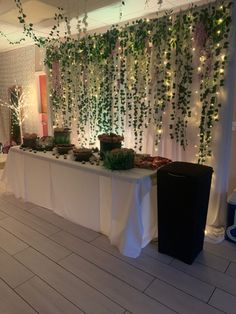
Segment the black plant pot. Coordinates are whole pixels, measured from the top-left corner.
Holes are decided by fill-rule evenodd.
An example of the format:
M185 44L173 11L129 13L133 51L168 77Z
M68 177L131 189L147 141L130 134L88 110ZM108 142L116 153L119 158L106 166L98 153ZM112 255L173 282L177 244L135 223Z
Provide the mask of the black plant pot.
M103 159L104 159L105 155L105 153L112 150L117 148L121 148L121 142L113 142L101 141L100 139L100 158Z

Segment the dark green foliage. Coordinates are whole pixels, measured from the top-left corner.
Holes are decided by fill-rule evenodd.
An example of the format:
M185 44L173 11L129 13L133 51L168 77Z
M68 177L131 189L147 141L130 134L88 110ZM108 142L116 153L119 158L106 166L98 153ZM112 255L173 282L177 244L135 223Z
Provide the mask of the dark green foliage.
M195 128L199 127L199 162L204 163L211 154L212 131L215 124L219 119L221 105L219 96L224 86L224 72L227 66L229 41L231 25L231 10L232 2L228 0L219 0L200 7L193 6L189 9L175 14L168 12L160 18L149 21L145 19L136 21L123 27L114 26L104 34L86 35L77 39L71 37L68 29L62 42L58 29L60 21L68 22L61 7L55 15L55 24L52 28L50 35L46 38L37 37L34 33L33 24L27 24L20 0L15 0L19 13L18 19L23 26L25 35L33 38L38 46L46 47L46 54L45 63L51 71L49 79L54 125L62 123L70 127L76 120L78 137L81 144L92 145L96 140L98 134L104 132L114 132L125 135L125 131L128 127L133 131L134 144L133 148L142 151L145 129L151 126L156 132L156 146L161 140L163 129L163 118L165 113L169 113L169 130L171 139L175 139L185 150L188 144L188 128L192 118L196 100L195 91L199 97L200 115ZM57 75L54 68L56 62L60 65Z
M134 167L134 153L132 153L128 151L126 152L121 151L119 152L114 153L112 152L106 152L105 154L104 163L104 167L111 170L123 170L130 169Z

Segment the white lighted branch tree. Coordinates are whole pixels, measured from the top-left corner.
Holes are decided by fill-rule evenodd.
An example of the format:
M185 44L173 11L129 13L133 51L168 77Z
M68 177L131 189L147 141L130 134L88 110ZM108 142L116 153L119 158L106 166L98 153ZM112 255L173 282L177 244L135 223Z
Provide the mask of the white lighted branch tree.
M29 103L27 101L27 94L21 90L23 89L17 85L13 86L15 87L9 89L9 93L10 93L8 102L1 99L0 100L0 106L3 107L7 108L10 110L11 118L11 133L14 128L19 127L19 137L21 142L22 142L23 130L23 125L24 121L28 118L29 107Z

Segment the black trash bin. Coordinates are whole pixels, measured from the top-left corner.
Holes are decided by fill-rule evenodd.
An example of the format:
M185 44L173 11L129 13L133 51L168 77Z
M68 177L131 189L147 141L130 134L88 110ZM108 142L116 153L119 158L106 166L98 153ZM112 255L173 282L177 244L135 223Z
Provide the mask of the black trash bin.
M158 209L158 246L159 252L172 256L188 264L192 264L195 258L203 247L204 235L208 206L212 174L213 171L211 167L184 162L174 162L160 168L157 173Z

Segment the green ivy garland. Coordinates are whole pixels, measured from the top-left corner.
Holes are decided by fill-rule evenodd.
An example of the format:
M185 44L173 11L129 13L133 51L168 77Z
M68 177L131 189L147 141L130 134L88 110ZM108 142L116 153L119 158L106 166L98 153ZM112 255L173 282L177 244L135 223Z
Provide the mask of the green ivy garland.
M73 39L70 35L70 28L69 21L60 7L55 15L55 24L52 28L48 38L37 37L34 33L33 24L27 24L25 15L20 0L15 0L19 13L19 21L23 26L25 35L34 39L35 43L40 46L46 47L46 54L45 63L49 69L50 92L54 125L62 124L70 126L75 122L77 126L78 139L81 145L93 145L99 133L111 131L124 134L127 129L132 130L134 139L134 148L142 152L143 146L145 129L152 128L156 134L155 143L157 147L161 140L163 132L163 117L167 112L170 122L169 129L171 138L176 140L185 150L188 144L188 125L196 108L194 98L198 93L200 106L199 131L199 144L198 161L204 164L211 155L212 130L220 115L220 93L224 85L224 73L227 65L231 18L231 8L232 2L228 0L221 0L199 7L194 7L176 14L168 12L162 17L151 20L144 19L133 22L122 27L114 26L104 34L98 34L90 35L86 34L86 15L82 21L78 20L78 39ZM59 32L59 26L62 21L66 22L67 28L62 41ZM197 86L193 87L193 82L197 81ZM85 36L81 37L83 31Z
M172 33L172 19L171 15L167 14L162 18L157 21L157 26L158 27L154 28L153 41L154 47L156 47L156 55L155 66L157 81L155 86L154 101L154 111L155 123L157 127L156 142L156 146L161 140L163 127L162 126L163 115L168 107L170 106L170 102L172 94L171 92L172 88L171 89L172 77L173 73L171 71L173 66L171 53L173 44Z
M199 69L201 68L200 100L201 100L202 106L200 129L199 161L204 163L208 157L212 155L211 145L212 139L212 132L214 125L219 119L219 112L221 105L219 101L219 96L221 88L224 86L224 75L226 62L228 58L229 37L231 18L228 13L231 3L226 6L222 3L217 6L211 6L210 11L211 15L216 17L212 20L205 10L201 10L200 15L201 19L205 22L204 24L205 30L208 35L201 52L202 54L199 59L201 63Z

